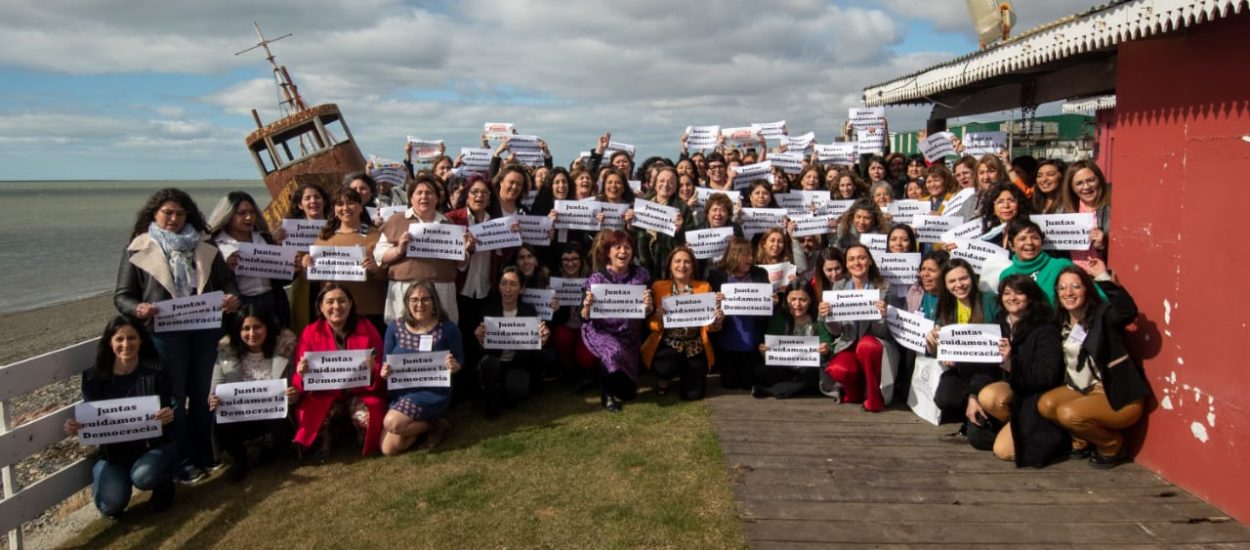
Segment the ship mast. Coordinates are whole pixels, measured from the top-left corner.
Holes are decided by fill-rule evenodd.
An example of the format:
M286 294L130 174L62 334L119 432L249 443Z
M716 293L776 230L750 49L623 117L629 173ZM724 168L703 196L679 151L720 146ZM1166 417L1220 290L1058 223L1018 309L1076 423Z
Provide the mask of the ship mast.
M302 111L307 108L285 66L281 66L276 63L274 55L268 45L293 35L291 32L273 39L267 39L263 34L258 22L254 21L254 25L259 41L256 45L236 53L236 56L261 48L265 51L267 60L271 66L275 81L284 99L278 103L284 117L293 113ZM259 127L260 121L254 109L253 114L257 121Z

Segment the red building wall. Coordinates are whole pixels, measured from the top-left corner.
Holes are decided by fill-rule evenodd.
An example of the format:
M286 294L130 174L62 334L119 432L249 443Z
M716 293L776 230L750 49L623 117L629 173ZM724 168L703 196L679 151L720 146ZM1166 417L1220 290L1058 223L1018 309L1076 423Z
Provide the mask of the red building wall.
M1141 448L1136 460L1244 522L1250 522L1250 345L1250 313L1247 284L1250 273L1250 237L1245 226L1250 213L1250 63L1246 39L1250 34L1250 12L1154 38L1123 43L1119 49L1113 159L1114 176L1110 263L1136 299L1143 315L1132 338L1155 398L1137 434Z

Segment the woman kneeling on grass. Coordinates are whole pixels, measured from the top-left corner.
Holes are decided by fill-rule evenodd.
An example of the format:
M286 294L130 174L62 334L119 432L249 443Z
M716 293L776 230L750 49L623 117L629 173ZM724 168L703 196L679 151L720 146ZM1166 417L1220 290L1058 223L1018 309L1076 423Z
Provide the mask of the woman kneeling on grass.
M86 402L154 395L159 396L161 407L155 417L165 427L174 420L170 384L155 348L140 321L131 317L119 316L109 322L98 344L93 367L82 374L82 395ZM162 428L162 436L144 440L113 443L100 446L99 458L92 469L94 504L103 515L115 518L121 516L130 500L133 488L153 491L149 502L154 510L162 511L171 506L175 491L172 470L177 451L167 428ZM82 426L74 419L68 419L63 429L69 436L77 436Z
M323 287L316 300L319 319L306 327L300 337L295 356L297 363L293 384L299 390L300 400L295 412L297 427L294 441L306 450L319 440L320 444L314 456L319 462L328 459L332 443L331 430L334 419L348 416L363 440L363 455L370 455L379 449L386 404L385 392L385 379L380 376L383 342L373 325L358 318L353 297L346 288L337 283L328 283ZM347 351L345 350L371 350L366 363L370 372L370 382L368 386L345 389L306 391L304 376L308 369L307 352Z
M446 318L437 290L429 280L412 283L404 294L405 309L403 318L391 322L387 328L384 345L385 356L430 351L449 351L444 364L453 374L460 369L463 359L461 334L456 324ZM451 386L441 387L422 387L390 391L390 405L383 422L384 432L381 443L382 453L389 456L398 454L411 447L421 435L427 434L421 448L432 448L442 441L451 427L445 416L451 397ZM383 365L380 375L382 379L388 379L392 366L388 363ZM421 340L428 342L424 347Z
M273 313L261 306L248 305L241 308L230 324L228 335L219 342L217 359L214 367L208 403L210 412L215 412L220 404L216 388L221 384L289 378L291 367L290 359L295 343L294 333L275 325ZM245 441L264 437L259 459L262 464L274 461L277 443L291 436L289 418L282 419L243 422L217 423L215 429L218 444L230 457L232 462L227 474L231 481L240 481L246 477L249 467ZM286 393L289 404L296 398L296 389L288 386Z

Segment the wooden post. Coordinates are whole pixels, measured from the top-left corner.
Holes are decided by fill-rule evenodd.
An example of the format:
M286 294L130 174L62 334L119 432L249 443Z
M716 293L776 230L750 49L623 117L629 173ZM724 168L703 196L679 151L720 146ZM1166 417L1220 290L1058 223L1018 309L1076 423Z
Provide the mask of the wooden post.
M17 493L16 478L14 474L14 465L9 464L0 469L0 480L3 484L3 495L6 500L13 497ZM9 404L8 399L0 400L0 434L9 432L13 427L9 412ZM9 550L19 550L23 548L22 528L19 524L15 529L9 530L8 534Z

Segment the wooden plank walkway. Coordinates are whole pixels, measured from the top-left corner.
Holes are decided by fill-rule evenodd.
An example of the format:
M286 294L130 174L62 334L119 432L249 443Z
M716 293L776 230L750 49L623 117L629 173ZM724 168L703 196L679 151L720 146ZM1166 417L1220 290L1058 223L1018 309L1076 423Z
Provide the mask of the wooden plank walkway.
M1134 548L1250 548L1250 529L1137 464L1126 464L1109 471L1094 470L1084 461L1066 461L1041 470L1020 469L961 443L944 442L942 436L956 430L956 425L933 427L902 408L875 414L863 412L858 405L837 405L826 399L758 400L741 393L713 395L708 400L748 539L753 548L958 548L981 547L1048 548L1063 546Z

